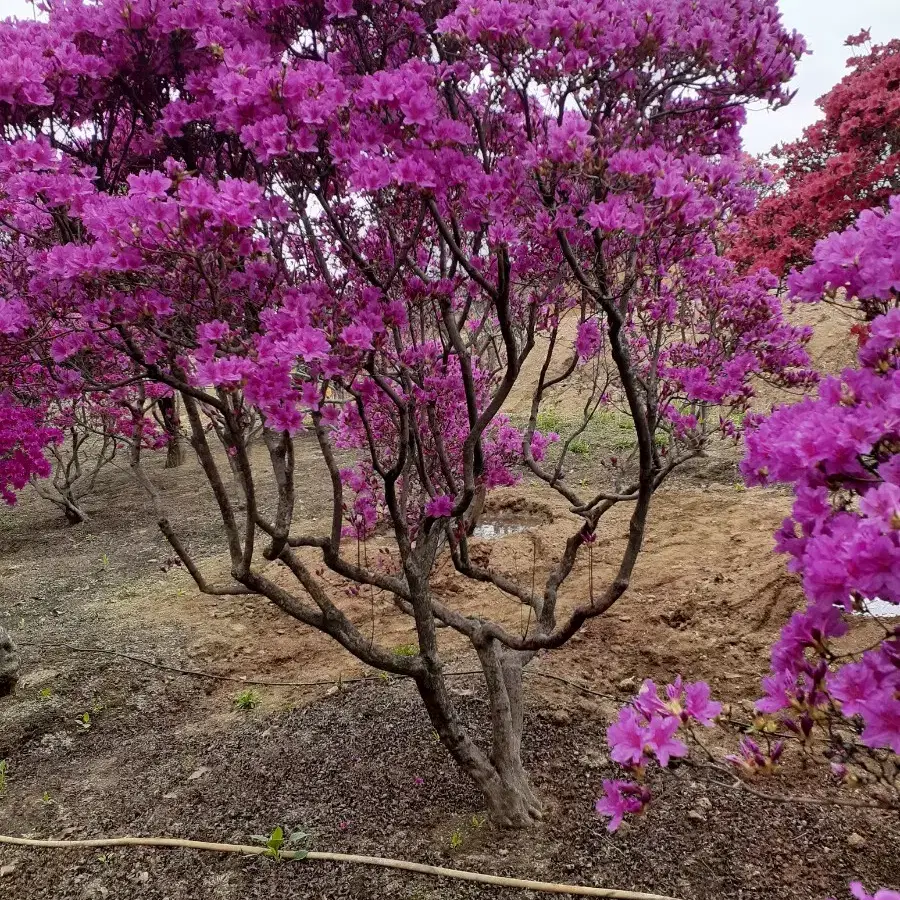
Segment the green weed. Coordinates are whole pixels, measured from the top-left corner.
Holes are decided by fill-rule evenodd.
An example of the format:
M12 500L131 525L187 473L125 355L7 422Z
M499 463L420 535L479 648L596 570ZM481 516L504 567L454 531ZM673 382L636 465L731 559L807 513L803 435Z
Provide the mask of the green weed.
M238 710L248 711L252 710L260 704L261 698L256 692L251 689L247 689L239 694L234 698L234 704Z
M591 451L591 446L587 441L581 438L575 438L569 446L569 451L577 455L589 455Z
M293 859L301 859L306 857L311 845L311 836L300 830L294 830L286 836L283 826L277 826L267 835L251 835L251 840L266 847L266 856L278 860L284 859L283 851L290 851L297 855L289 858Z
M551 433L549 432L561 433L565 431L569 424L567 418L558 410L554 407L548 407L539 411L536 422L537 430L544 433Z

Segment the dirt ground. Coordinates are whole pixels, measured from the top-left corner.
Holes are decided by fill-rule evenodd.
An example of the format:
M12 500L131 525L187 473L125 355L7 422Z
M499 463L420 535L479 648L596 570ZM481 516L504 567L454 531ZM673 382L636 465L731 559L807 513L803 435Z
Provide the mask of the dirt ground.
M0 514L0 622L20 643L24 673L16 696L0 701L0 759L7 759L6 783L0 782L0 833L62 838L150 834L244 843L278 825L309 832L315 849L380 855L520 877L648 891L694 900L815 900L847 896L847 881L859 877L870 886L900 886L896 816L817 804L790 806L750 795L706 771L682 765L653 781L656 799L647 812L610 836L592 810L602 779L613 775L603 736L610 717L643 678L704 677L739 716L767 668L767 649L802 596L771 549L773 532L790 505L787 493L741 489L733 450L698 463L659 493L633 587L605 618L592 622L565 649L539 656L527 681L526 762L549 812L547 823L528 833L498 833L485 824L479 797L438 744L411 683L377 677L332 643L257 598L209 598L198 593L154 526L152 510L125 470L109 470L86 524L73 529L35 496ZM274 897L439 900L538 895L319 862L291 863L175 851L36 851L0 846L0 898L109 898L113 900L249 900ZM575 522L562 504L527 480L492 497L484 520L530 526L479 545L492 567L524 579L546 571ZM209 574L225 568L211 495L199 490L196 463L165 471L155 459L149 464L182 537ZM605 523L591 554L565 583L562 606L579 602L608 576L625 535L626 519L616 512ZM334 591L355 621L389 647L402 648L414 641L408 622L378 593L349 597L335 578ZM521 608L487 587L460 583L446 567L436 578L435 591L464 611L489 613L513 627L524 627ZM327 482L311 445L303 444L298 459L302 513L314 527L323 515ZM792 767L761 787L770 793L834 796L821 771ZM452 681L464 717L478 730L486 703L477 678L462 673ZM256 708L240 712L233 701L248 685L175 673L171 667L225 677L295 684L254 686ZM449 670L466 673L474 664L463 645L449 636L444 646ZM100 647L143 658L163 669L117 656L84 651ZM875 626L860 620L850 640L865 640ZM543 676L550 674L589 686L593 694ZM361 552L376 554L384 544L376 538Z

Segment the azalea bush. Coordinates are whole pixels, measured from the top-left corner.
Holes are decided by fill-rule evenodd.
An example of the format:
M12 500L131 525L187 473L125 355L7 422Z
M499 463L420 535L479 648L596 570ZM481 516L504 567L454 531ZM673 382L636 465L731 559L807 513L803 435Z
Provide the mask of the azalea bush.
M142 448L153 450L172 445L162 422L158 424L150 415L170 391L164 386L139 382L135 385L108 392L91 392L70 397L58 397L48 404L43 419L62 435L62 440L49 442L44 455L52 462L53 473L45 479L43 471L31 474L31 484L40 496L60 509L70 524L80 524L88 518L84 504L95 492L101 472L123 451L127 451L129 464L133 470L140 466ZM164 395L154 400L153 393Z
M624 595L639 559L653 495L675 469L700 455L715 436L736 437L757 376L800 387L813 381L804 347L809 334L785 321L769 275L742 276L719 252L722 235L754 202L739 138L746 102L783 103L803 41L783 28L774 0L568 0L483 3L251 0L238 11L228 0L103 0L50 4L48 22L0 24L0 235L0 363L10 374L12 398L35 365L64 397L162 389L180 398L202 478L215 496L231 578L213 583L187 549L156 491L159 526L203 592L257 595L326 634L368 666L413 678L439 739L483 793L495 823L524 827L543 815L520 758L523 729L522 670L538 652L559 647ZM469 538L491 489L516 482L525 469L576 516L569 535L539 579L501 574L484 562ZM576 486L565 477L570 436L541 433L536 423L553 390L574 380L588 387L587 419L610 406L626 412L635 427L636 453ZM463 635L480 661L489 702L491 736L470 735L447 686L438 634L442 627ZM437 563L448 556L459 576L491 585L529 616L525 633L458 608L431 585ZM377 591L416 627L417 653L396 655L350 616L343 601L362 587ZM628 509L628 533L612 578L586 595L565 588L615 506ZM329 527L304 533L295 526L298 440L314 445L330 481ZM502 411L530 356L538 361L528 422L517 428ZM376 566L359 549L376 531L391 538ZM346 581L348 593L336 592L323 576L326 568ZM545 450L559 436L560 449L551 465Z
M864 209L885 207L890 196L900 192L900 130L896 127L900 112L900 39L872 47L868 29L848 39L846 44L857 51L848 59L848 74L817 101L823 117L805 130L800 139L772 150L771 171L775 176L762 189L764 199L741 226L730 251L742 268L754 270L766 268L780 277L787 276L793 266L806 266L818 241L833 232L847 228Z
M900 613L900 197L895 197L882 209L863 213L857 224L818 243L813 264L788 279L795 298L806 301L839 291L869 313L870 323L859 331L858 366L822 380L817 394L750 424L742 470L749 485L790 484L794 492L793 510L776 535L777 549L789 557L788 567L801 578L807 607L793 614L772 650L770 675L763 680L764 696L755 704L760 716L737 750L723 759L740 777L753 780L777 772L791 743L829 768L836 782L865 793L872 807L900 811L900 627L895 623ZM656 686L648 681L608 732L613 759L625 767L633 777L607 782L597 807L615 830L626 814L642 811L651 798L642 778L650 761L665 767L673 757L687 757L695 726L712 726L720 710L704 683L682 686L679 680L660 699ZM855 614L877 614L881 632L869 647L850 652L840 642ZM874 896L880 900L896 900L900 893L883 889ZM870 898L858 882L853 885L854 897Z
M47 448L62 438L58 430L47 425L42 410L21 405L8 394L0 394L0 494L8 504L15 503L17 492L22 490L33 477L46 478L52 470L45 454Z

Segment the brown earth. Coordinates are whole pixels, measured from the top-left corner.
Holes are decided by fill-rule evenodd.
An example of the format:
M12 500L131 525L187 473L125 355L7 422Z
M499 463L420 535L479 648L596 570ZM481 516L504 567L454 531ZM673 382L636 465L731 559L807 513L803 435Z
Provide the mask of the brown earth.
M771 549L771 535L790 505L787 493L742 490L731 450L697 463L658 495L634 586L606 617L591 623L565 648L536 659L534 670L589 686L593 693L543 677L528 678L526 761L549 811L547 823L528 833L498 833L482 820L479 797L437 743L410 683L379 678L329 641L256 598L205 598L173 562L144 498L124 471L110 470L83 526L71 528L33 496L0 515L0 621L21 643L24 676L15 697L0 701L0 759L8 759L6 786L0 786L0 833L69 838L135 833L242 842L279 824L311 832L315 848L392 856L515 876L649 891L687 898L761 899L846 897L848 880L858 876L870 886L900 886L895 816L866 810L780 803L753 796L708 771L682 765L654 779L655 801L646 814L610 836L591 810L603 778L615 775L605 753L604 727L642 678L705 677L741 717L767 667L767 648L803 596ZM95 898L161 900L276 897L438 900L535 895L339 865L278 863L176 851L27 851L0 845L0 899ZM484 520L527 524L526 530L479 544L493 568L523 579L542 577L576 522L566 507L529 481L493 495ZM209 573L226 570L211 496L199 490L196 463L165 471L156 459L150 466L185 542ZM592 551L566 583L561 604L568 607L603 587L626 533L624 513L614 512L605 522ZM332 592L356 622L389 648L415 643L409 623L379 594L351 595L335 577ZM515 628L528 627L520 607L488 587L460 582L446 566L436 577L435 590L462 611L487 613ZM75 648L109 648L165 665L233 678L321 684L254 687L260 705L243 713L232 702L247 684L185 675ZM320 526L328 487L311 444L299 450L300 494L306 527ZM789 768L761 788L774 794L801 793L823 801L835 794L818 769ZM452 681L463 715L477 729L486 712L478 678L461 674ZM451 671L468 672L474 663L457 637L441 637ZM840 356L845 331L836 328L820 339ZM876 626L861 620L850 640L863 642ZM388 544L377 538L359 550L370 559ZM593 465L591 457L575 459L575 479ZM721 734L719 747L734 746L736 735Z

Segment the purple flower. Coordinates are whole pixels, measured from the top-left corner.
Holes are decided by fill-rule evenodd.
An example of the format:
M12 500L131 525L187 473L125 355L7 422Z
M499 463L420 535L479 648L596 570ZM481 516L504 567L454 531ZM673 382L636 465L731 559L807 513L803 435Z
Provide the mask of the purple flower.
M341 332L341 340L347 345L358 349L369 350L373 349L372 341L373 335L372 330L368 327L364 325L348 325Z
M132 195L142 195L152 199L165 199L167 190L171 187L172 181L159 171L141 171L138 175L127 175L127 181Z
M429 96L426 85L417 85L415 89L400 99L399 105L405 121L410 124L425 126L438 115L433 98Z
M623 765L640 765L644 760L644 730L637 712L632 708L627 706L620 709L618 720L607 729L607 738L611 751L611 756L613 760Z
M860 510L867 516L876 520L885 531L900 529L900 486L890 483L886 483L868 492L860 499Z
M644 731L644 747L655 754L661 767L667 767L671 757L683 757L687 755L687 746L674 736L681 725L679 718L654 716L649 723Z
M329 354L330 347L327 339L321 330L307 326L299 330L294 336L292 346L294 351L307 362L325 358Z
M722 707L721 703L710 700L710 686L704 682L697 682L686 685L685 691L684 714L707 727L713 727L714 719L720 714Z
M634 706L646 719L650 719L653 715L660 714L664 715L670 712L669 707L659 698L657 685L650 679L646 679L642 684L637 695L632 702Z
M589 319L579 324L575 344L575 348L578 354L581 359L588 359L594 356L600 348L602 342L602 338L597 320L595 319Z
M900 900L900 892L887 889L879 889L873 896L866 892L861 882L856 881L850 883L851 892L856 900Z
M891 749L895 754L900 754L900 699L883 692L869 699L868 702L857 704L866 727L861 738L862 742L870 747L877 748L886 747Z
M650 797L648 789L634 782L618 780L603 780L604 795L595 802L595 811L600 815L611 818L606 828L611 832L617 830L621 824L625 814L636 814L641 812L649 801Z
M425 513L427 517L434 518L450 517L453 507L453 498L446 495L440 495L431 499L425 506Z
M726 756L726 760L734 766L747 772L754 773L756 770L765 766L766 760L759 745L750 738L743 737L740 742L740 750L739 754L731 754Z
M329 14L336 19L353 17L355 14L353 0L328 0L327 7Z
M864 662L845 665L828 679L828 688L833 698L841 703L842 711L846 717L862 714L862 704L878 693L879 685L876 675L872 668Z

